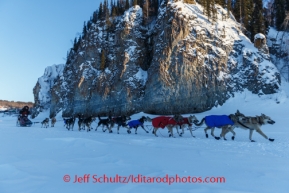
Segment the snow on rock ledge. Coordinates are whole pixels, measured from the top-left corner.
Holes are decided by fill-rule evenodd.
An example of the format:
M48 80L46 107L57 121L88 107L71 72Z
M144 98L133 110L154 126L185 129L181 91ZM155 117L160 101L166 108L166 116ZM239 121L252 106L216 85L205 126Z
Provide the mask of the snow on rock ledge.
M51 90L55 83L58 78L62 75L64 67L64 64L61 64L57 65L53 65L46 68L44 72L44 75L39 78L33 90L34 96L35 106L37 107L36 111L34 115L31 116L36 117L38 113L48 109L49 107L50 109L51 99Z

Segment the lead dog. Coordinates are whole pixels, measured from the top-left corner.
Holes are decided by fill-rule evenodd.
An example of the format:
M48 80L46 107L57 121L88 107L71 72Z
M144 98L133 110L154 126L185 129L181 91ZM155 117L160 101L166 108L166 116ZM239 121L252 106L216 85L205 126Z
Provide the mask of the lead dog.
M250 117L246 117L240 118L239 119L237 122L236 126L250 131L249 135L249 139L251 142L255 142L256 141L252 140L252 135L254 130L257 132L266 139L267 139L272 142L275 140L270 138L269 138L262 132L261 127L262 125L269 124L274 124L275 122L268 116L264 114L261 114L261 116Z

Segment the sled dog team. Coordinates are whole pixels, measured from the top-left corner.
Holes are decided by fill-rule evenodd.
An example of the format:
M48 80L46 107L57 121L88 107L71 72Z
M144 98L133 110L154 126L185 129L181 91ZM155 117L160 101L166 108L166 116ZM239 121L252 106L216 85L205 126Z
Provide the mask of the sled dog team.
M204 130L207 139L209 137L208 130L211 130L211 134L214 138L218 140L222 138L226 141L226 134L229 132L233 133L232 140L234 140L236 134L234 130L236 127L244 129L249 131L249 138L251 142L255 142L252 138L253 131L256 131L266 139L270 141L274 141L274 139L269 138L265 135L261 129L261 126L267 124L274 124L275 122L268 116L264 114L254 117L246 116L238 111L234 114L226 115L215 115L205 116L200 122L193 114L188 117L184 117L179 114L172 117L166 116L160 116L153 118L143 116L139 119L135 120L131 120L130 116L109 117L104 119L98 116L99 121L95 129L95 132L101 125L104 133L107 129L109 133L113 133L112 129L116 124L117 128L118 135L120 127L125 127L130 135L132 129L135 129L135 135L139 126L147 133L149 132L144 128L144 122L151 122L153 127L153 134L157 137L157 132L159 128L167 128L169 132L169 136L174 138L173 128L176 128L178 135L181 136L184 134L184 128L188 127L192 137L196 137L193 135L192 128L193 124L197 126L205 125L206 126ZM78 115L78 130L85 130L89 131L92 130L91 126L92 122L96 120L96 118L92 116L84 118ZM69 130L73 130L74 125L76 120L75 117L64 119L65 127ZM221 128L221 133L219 138L214 135L214 128ZM178 130L181 129L181 132Z

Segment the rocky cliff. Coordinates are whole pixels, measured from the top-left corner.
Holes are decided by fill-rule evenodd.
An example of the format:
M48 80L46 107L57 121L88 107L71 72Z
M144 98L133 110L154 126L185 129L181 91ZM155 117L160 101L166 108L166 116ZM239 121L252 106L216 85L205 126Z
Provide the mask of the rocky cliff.
M62 74L64 66L64 64L58 64L60 65L55 65L47 67L44 72L44 75L39 78L33 90L35 104L34 102L35 111L33 111L33 113L32 117L36 117L37 116L39 112L41 112L50 108L52 103L51 98L51 93L52 89L56 86L59 80L59 78L63 76Z
M271 62L268 54L255 47L245 35L239 30L240 26L231 14L230 18L224 17L225 10L221 6L216 5L217 15L213 22L204 15L202 6L195 4L185 4L180 1L163 1L156 17L152 17L148 22L144 22L142 9L138 6L132 7L121 16L110 18L110 25L103 19L92 24L80 42L78 49L72 49L62 72L54 83L50 91L51 99L50 111L52 115L63 109L63 116L70 116L80 113L88 115L106 114L110 110L116 115L121 114L128 114L141 111L159 114L188 113L201 112L222 104L237 91L247 89L256 94L262 95L278 92L280 81L279 72ZM34 91L35 97L39 93L36 85Z

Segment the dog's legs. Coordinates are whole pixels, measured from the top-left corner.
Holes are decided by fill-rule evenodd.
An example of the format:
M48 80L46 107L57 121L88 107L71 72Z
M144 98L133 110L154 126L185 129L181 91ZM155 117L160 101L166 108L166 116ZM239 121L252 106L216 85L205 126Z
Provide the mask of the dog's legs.
M211 130L211 135L217 140L221 139L219 138L221 137L217 137L214 135L214 131L215 127L212 127Z
M208 127L207 126L204 130L206 138L208 138L207 130L212 129Z
M251 142L255 142L256 141L252 140L252 135L254 130L250 129L249 138Z
M182 136L182 132L180 135L178 128L178 125L176 125L176 129L179 136ZM170 127L172 128L174 127ZM171 129L171 130L172 130L173 129Z
M147 133L150 133L143 127L145 126L141 125L142 129Z
M220 138L224 138L224 140L226 140L225 135L225 134L227 130L226 128L222 127L221 130Z
M235 133L231 128L231 126L227 125L229 126L225 126L221 128L222 130L220 136L220 138L224 138L222 139L227 140L225 136L226 136L226 135L229 131L233 133L234 137L233 135L232 140L234 140Z
M102 125L102 130L104 133L107 129L108 131L108 126L106 124L106 129L104 129L105 125ZM96 129L97 131L97 128Z
M182 129L181 136L181 138L184 133L184 129L185 125L181 125L180 128ZM190 130L191 131L191 128L189 128ZM192 134L193 133L191 133L191 134Z
M128 127L126 127L127 128L127 132L129 134L131 133L131 130L132 128L128 126ZM134 133L137 134L137 133ZM135 131L135 132L137 132Z
M192 128L193 127L189 126L189 130L191 134L192 137L196 137L193 135L192 129Z
M108 129L109 133L112 133L112 127L109 127Z
M97 131L97 130L100 125L98 122L98 127L97 125L95 131ZM103 124L102 131L104 126Z
M223 135L220 137L224 137L225 141L227 139L225 137L228 132L231 132L233 135L231 138L233 141L235 138L236 133L234 131L235 126L228 126L228 128L224 129L224 132L222 127L222 131L221 135Z
M104 133L105 131L106 133L106 130L110 131L112 129L108 126L110 125L106 125L106 127L107 128L103 129L104 127L104 125L102 129Z
M113 122L110 126L109 128L108 126L109 133L112 133L112 128L114 127L114 123ZM105 132L105 131L104 130L104 132Z
M268 139L268 137L264 134L260 128L256 129L256 131L266 139Z
M232 126L231 126L229 127L229 131L233 134L232 139L233 141L235 138L236 133L234 131L234 127Z
M160 128L157 127L153 129L155 130L153 131L155 136L158 137L157 133L156 135L158 129Z
M173 130L173 126L169 126L167 127L170 132L169 137L173 137L174 139Z

